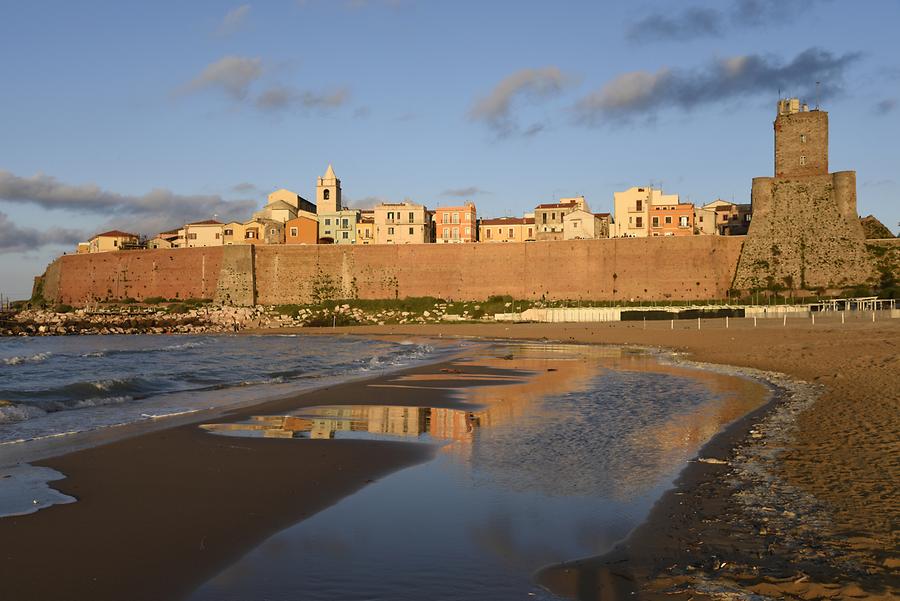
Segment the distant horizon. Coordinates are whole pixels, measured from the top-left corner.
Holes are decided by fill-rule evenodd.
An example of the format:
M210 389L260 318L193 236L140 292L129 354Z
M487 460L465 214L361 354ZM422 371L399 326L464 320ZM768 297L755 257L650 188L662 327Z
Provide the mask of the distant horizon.
M892 141L900 131L900 69L891 26L900 20L900 4L885 1L856 6L825 0L787 7L773 0L718 2L699 0L675 9L660 0L611 7L585 1L445 4L413 0L284 1L277 3L225 3L210 0L185 6L171 2L126 6L96 2L47 8L25 4L9 7L0 26L0 47L10 59L0 66L5 82L0 108L6 119L0 165L0 293L19 299L30 295L31 281L54 258L100 231L115 229L151 234L218 215L219 221L247 220L265 204L267 194L281 187L313 199L315 182L331 162L342 181L345 203L354 209L407 199L432 209L475 201L480 217L520 217L540 203L584 195L593 212L612 212L613 193L634 186L654 186L699 206L716 199L749 204L751 178L773 175L772 123L778 97L798 97L830 113L830 171L856 170L859 216L873 215L896 235L900 218L900 156Z

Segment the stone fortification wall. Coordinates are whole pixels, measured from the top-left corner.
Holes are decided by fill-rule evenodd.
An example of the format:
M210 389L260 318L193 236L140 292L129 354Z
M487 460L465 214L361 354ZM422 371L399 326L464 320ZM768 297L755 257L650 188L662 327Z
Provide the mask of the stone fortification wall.
M236 305L306 303L339 298L397 298L431 296L455 300L482 300L492 295L510 295L519 299L610 300L689 300L725 297L732 281L744 237L675 237L495 244L337 246L332 245L232 247L118 252L65 256L50 265L43 278L43 294L48 301L80 305L96 300L157 297L172 298L211 298Z
M223 247L165 250L126 251L62 256L50 265L42 278L41 286L44 298L50 301L78 306L97 301L131 298L138 300L154 297L171 298L212 298L217 290Z
M510 295L518 299L687 300L725 297L730 286L743 241L741 237L639 238L528 243L439 245L412 245L257 247L255 255L257 302L264 304L311 302L329 298L397 298L430 296L454 300L482 300L493 295Z
M865 246L865 236L856 211L856 189L855 172L846 171L824 175L783 178L762 177L754 178L752 188L753 217L745 246L736 273L734 287L740 289L766 288L776 284L783 287L809 289L846 287L866 282L872 277L872 263Z

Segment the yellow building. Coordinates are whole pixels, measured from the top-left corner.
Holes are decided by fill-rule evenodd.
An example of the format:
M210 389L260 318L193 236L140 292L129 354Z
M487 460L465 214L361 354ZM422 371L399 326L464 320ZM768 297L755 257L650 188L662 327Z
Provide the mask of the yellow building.
M359 220L356 227L357 228L356 241L357 244L368 245L375 243L375 234L374 211L370 210L361 210L359 213Z
M614 221L612 225L610 237L648 237L650 233L650 215L651 207L655 205L674 206L681 204L677 194L663 194L662 190L649 187L632 187L625 191L614 193Z
M203 221L186 224L184 228L185 247L199 247L220 246L224 244L223 237L224 224L215 220L207 220Z
M375 244L419 244L431 242L431 219L425 206L410 202L401 203L381 203L374 208Z
M503 217L491 219L483 219L479 221L479 236L478 241L487 243L496 242L523 242L535 240L535 226L533 217L518 218L514 217Z
M138 235L124 232L117 230L114 230L98 234L89 240L88 244L90 253L106 252L137 248L140 244L140 239Z
M536 234L535 238L539 241L560 240L564 239L564 218L566 214L576 210L589 211L584 196L569 198L561 198L558 203L541 204L536 207L534 214L535 218Z

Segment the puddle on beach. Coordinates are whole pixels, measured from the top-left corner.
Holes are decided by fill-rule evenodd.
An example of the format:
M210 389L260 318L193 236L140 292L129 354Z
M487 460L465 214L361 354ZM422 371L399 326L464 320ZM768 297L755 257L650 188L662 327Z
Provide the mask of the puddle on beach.
M598 347L524 345L509 348L512 356L477 357L472 364L531 371L532 379L511 378L508 384L467 388L460 398L477 407L469 410L392 406L343 406L304 408L287 415L259 416L240 424L210 424L201 426L217 434L301 439L343 439L398 440L440 443L434 460L389 475L306 520L276 534L194 592L191 600L298 599L556 599L533 582L534 572L547 565L606 552L645 518L651 507L689 459L724 426L766 401L765 387L748 379L660 363L654 356ZM399 378L397 386L415 386L415 378Z

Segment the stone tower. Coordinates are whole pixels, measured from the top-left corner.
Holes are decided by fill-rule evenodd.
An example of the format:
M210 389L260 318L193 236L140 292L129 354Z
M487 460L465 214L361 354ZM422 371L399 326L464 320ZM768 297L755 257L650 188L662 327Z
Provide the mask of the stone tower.
M780 287L801 289L840 288L865 283L872 275L872 266L866 250L864 234L858 218L856 206L856 175L854 171L828 173L828 113L800 104L799 98L779 100L774 124L775 150L775 177L756 177L751 182L752 221L739 262L733 287L741 290Z
M810 111L807 105L800 105L799 99L781 99L778 104L778 113L774 122L775 138L775 177L788 177L822 175L828 175L828 112L817 110Z
M316 202L317 208L317 213L335 213L342 210L341 191L341 182L336 176L330 163L324 176L317 178Z

